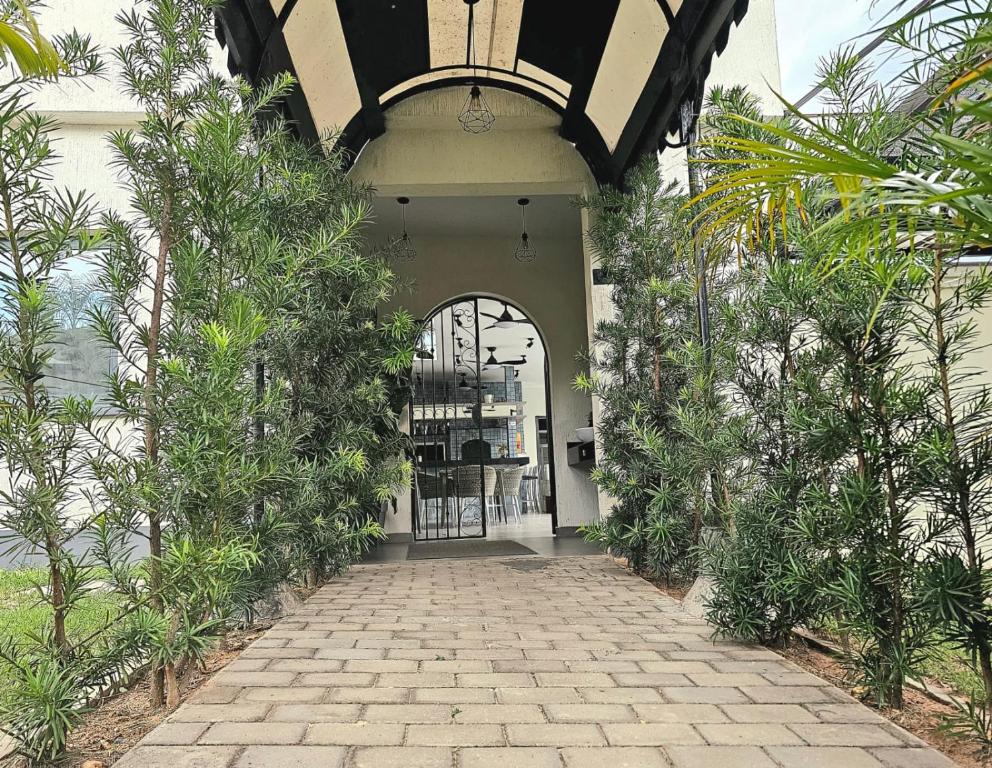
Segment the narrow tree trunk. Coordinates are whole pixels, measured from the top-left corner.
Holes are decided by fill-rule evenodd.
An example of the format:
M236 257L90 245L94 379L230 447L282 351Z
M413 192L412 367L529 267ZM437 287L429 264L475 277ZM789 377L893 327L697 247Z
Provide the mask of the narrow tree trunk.
M53 636L55 645L61 655L66 655L68 651L68 645L65 622L66 617L64 583L59 559L60 555L60 546L53 535L49 533L46 537L46 550L49 563L50 597L53 613Z
M144 446L147 461L154 472L157 468L159 451L156 394L160 339L168 256L173 242L173 200L171 190L167 190L164 198L159 230L159 242L153 291L151 315L149 326L144 396ZM161 595L162 583L161 561L162 553L162 518L160 509L152 508L149 512L149 568L150 604L155 612L162 613L164 609ZM152 668L150 695L152 706L160 707L164 699L165 673L162 668L157 666Z
M180 694L178 681L177 666L175 660L169 660L161 669L165 690L165 704L168 709L177 708L180 702ZM180 623L180 617L178 613L174 613L170 620L165 640L166 644L170 646L175 642Z
M167 693L165 705L167 709L171 710L177 708L180 703L180 692L175 662L168 662L164 667L164 679Z
M50 603L52 607L53 633L54 642L60 654L64 656L69 652L65 623L65 600L64 583L61 565L61 545L52 530L48 529L45 534L45 548L49 571ZM13 219L13 204L8 186L4 178L0 195L3 206L8 245L19 290L27 285L27 277ZM26 371L23 393L28 424L34 424L38 416L37 400L34 381ZM39 492L39 498L45 498L48 484L44 457L37 455L32 455L30 471ZM26 341L32 334L23 313L19 309L17 320L22 359L31 359L31 342Z
M889 577L889 595L892 618L891 626L889 673L886 677L886 684L889 689L888 694L892 708L903 709L903 670L897 663L893 663L891 657L902 645L902 634L904 629L905 617L903 587L903 555L901 551L900 532L901 528L894 476L892 468L891 457L886 458L886 469L887 501L889 512L889 556L892 562Z
M859 384L860 377L856 376L854 384L852 388L851 405L851 412L856 422L855 437L855 446L857 466L857 472L859 476L863 477L867 470L867 459L862 432L862 393ZM853 365L858 366L861 361L855 360Z

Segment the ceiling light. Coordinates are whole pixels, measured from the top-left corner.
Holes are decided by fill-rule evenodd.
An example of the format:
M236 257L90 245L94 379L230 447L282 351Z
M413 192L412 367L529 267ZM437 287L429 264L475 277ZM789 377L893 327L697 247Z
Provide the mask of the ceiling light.
M490 108L487 101L478 85L472 85L469 95L458 117L459 121L466 132L474 134L479 134L487 132L492 128L495 122L495 117Z
M402 214L402 234L399 239L395 242L392 251L392 255L398 260L411 261L416 259L417 253L407 232L406 209L411 200L407 197L399 197L395 200L400 205Z
M536 259L537 255L536 250L530 240L526 228L526 208L530 202L528 198L520 198L517 202L521 212L521 237L514 251L514 258L521 263L531 263Z
M495 116L491 110L477 83L473 83L470 89L469 96L457 118L465 131L474 134L479 134L487 132L492 128L495 122ZM468 6L468 24L467 37L466 68L471 67L473 72L473 78L476 78L476 51L474 7L478 0L463 0Z

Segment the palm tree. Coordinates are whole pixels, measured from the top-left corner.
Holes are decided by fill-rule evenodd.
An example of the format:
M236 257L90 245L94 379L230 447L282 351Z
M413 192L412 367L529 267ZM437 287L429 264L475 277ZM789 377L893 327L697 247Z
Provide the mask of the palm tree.
M34 4L29 0L6 0L0 4L0 63L9 64L12 60L23 76L44 77L56 77L63 69L63 63L54 46L42 35L30 6Z
M903 80L914 85L911 110L895 112L880 88L867 99L851 102L838 101L822 116L804 114L782 99L789 121L763 121L748 115L735 116L736 121L760 130L756 138L742 129L709 138L704 144L723 157L706 190L694 202L705 203L703 233L711 236L733 230L736 237L753 237L768 220L784 215L791 205L801 209L809 202L808 191L822 194L825 181L834 199L835 214L819 224L835 230L837 251L868 258L880 235L912 240L916 233L940 234L963 248L992 246L992 66L992 7L972 0L937 0L929 8L906 15L891 26L891 37L911 58ZM865 64L849 54L839 54L822 66L821 81L844 84L869 75ZM870 133L880 128L891 129L893 120L903 121L898 139L880 148Z

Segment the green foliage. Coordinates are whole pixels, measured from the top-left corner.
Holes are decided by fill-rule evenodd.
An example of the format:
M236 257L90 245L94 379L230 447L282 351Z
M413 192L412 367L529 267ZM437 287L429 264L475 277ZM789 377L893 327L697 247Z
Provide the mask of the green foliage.
M74 665L67 665L50 656L28 657L17 646L0 648L0 658L12 672L8 680L11 686L10 695L0 702L0 717L7 732L18 745L18 751L34 764L48 764L59 761L63 754L70 732L81 720L86 711L82 705L78 671Z
M90 525L79 482L87 476L83 436L73 415L86 403L57 396L50 387L51 367L63 341L55 280L100 245L102 238L91 201L85 193L54 188L49 182L58 159L53 147L54 121L30 111L31 91L41 80L45 62L29 65L26 51L13 51L19 73L8 72L6 56L0 57L5 78L0 86L0 153L4 160L0 175L0 215L5 223L0 248L0 449L4 479L0 491L0 536L6 555L40 557L44 567L28 574L35 600L5 622L0 633L0 666L7 691L0 698L0 719L17 738L16 751L32 763L50 762L60 755L71 727L80 717L86 685L106 677L121 662L122 654L112 653L102 638L114 621L110 612L94 615L90 595L97 575L90 558L73 547ZM85 38L72 34L44 44L41 57L61 61L62 76L74 78L95 74L102 66ZM10 3L1 9L3 38L9 44ZM34 31L33 20L23 17Z
M311 583L336 573L382 536L379 514L399 488L408 486L410 466L403 458L406 446L396 416L405 401L417 327L406 311L378 320L375 309L393 294L396 278L381 256L368 254L362 233L370 218L369 192L344 179L341 157L332 153L322 156L310 148L288 141L275 145L265 193L271 232L284 258L293 262L293 290L287 293L285 308L287 321L266 338L266 360L284 382L293 419L306 425L297 449L310 475L286 500L294 527L290 559L298 575Z
M33 9L41 4L34 0L5 0L0 6L0 62L7 68L12 62L21 77L26 79L37 78L55 78L64 73L68 74L72 73L72 56L65 62L60 54L58 45L51 42L41 34Z
M615 317L599 323L587 361L591 372L576 377L576 387L600 398L603 408L598 429L604 450L592 479L616 501L608 520L586 530L586 537L626 560L632 568L669 581L684 582L694 577L698 563L696 550L704 526L721 526L729 495L728 467L734 452L734 419L720 390L726 351L723 347L706 351L698 341L693 247L684 207L686 200L677 187L662 180L655 164L647 161L629 176L627 195L605 190L588 205L595 215L590 237L600 265L611 280ZM722 301L719 281L712 286L715 303Z
M716 260L735 258L741 266L767 261L745 290L738 325L738 385L756 417L748 454L758 477L756 494L735 510L735 533L718 554L718 584L710 616L729 633L761 640L781 636L797 622L830 623L843 629L851 661L877 702L900 706L903 677L931 666L950 647L974 665L969 677L983 686L949 727L974 731L988 742L992 694L988 568L982 553L988 538L992 405L984 371L974 366L981 346L975 318L988 304L991 281L983 270L964 268L955 260L965 250L989 245L990 92L989 31L992 14L984 4L940 0L895 22L890 37L910 62L904 77L914 98L929 97L928 109L899 109L899 89L876 85L872 68L843 51L824 62L821 74L828 107L820 116L802 115L787 105L785 119L765 120L741 94L717 93L713 132L703 144L708 187L697 199L705 205L697 220ZM816 597L789 620L798 586ZM769 309L782 322L777 331L766 323ZM771 290L784 273L800 279ZM748 582L758 583L760 597L748 592ZM740 333L749 324L759 332Z
M393 292L394 276L380 256L368 256L360 233L369 215L369 193L345 181L340 157L299 143L276 115L293 82L287 74L256 88L215 78L209 70L208 47L215 3L153 0L119 16L128 42L115 52L124 88L146 111L138 128L111 136L121 180L131 194L132 212L105 214L99 228L87 199L46 188L51 123L25 111L22 80L3 87L9 108L0 119L0 149L22 154L20 176L0 179L0 198L13 225L2 260L0 444L11 479L9 492L0 490L1 517L20 549L44 553L49 563L39 593L51 616L34 634L20 632L2 647L11 686L0 717L17 734L24 755L37 765L58 759L92 689L115 683L137 659L151 661L152 704L177 705L183 667L199 662L232 622L250 620L260 599L287 578L316 583L343 570L383 536L379 512L409 475L396 413L412 360L415 324L406 312L378 320L375 308ZM105 401L49 399L44 377L59 338L52 279L68 258L90 253L99 277L72 312L74 325L85 315L120 360ZM112 589L99 597L111 608L96 628L70 621L79 606L89 605L97 573ZM63 58L80 72L97 68L83 42L70 37ZM133 543L148 523L150 557L135 565ZM68 543L84 535L90 546L85 557L71 554Z

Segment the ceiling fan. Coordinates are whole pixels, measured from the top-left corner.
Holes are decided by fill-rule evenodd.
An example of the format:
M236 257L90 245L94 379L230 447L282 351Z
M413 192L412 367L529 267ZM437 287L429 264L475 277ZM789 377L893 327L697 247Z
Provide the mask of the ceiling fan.
M503 312L498 316L490 313L479 311L480 315L493 319L495 322L484 330L488 330L494 328L511 328L519 324L532 325L531 321L526 318L514 318L508 307L507 303L503 301Z
M467 391L478 390L479 388L477 384L471 384L468 382L466 373L460 374L460 379L457 385L457 389L460 391Z
M485 347L490 354L483 367L487 369L492 367L507 366L513 366L522 365L527 364L526 355L521 355L519 359L501 361L497 360L495 356L496 347Z

